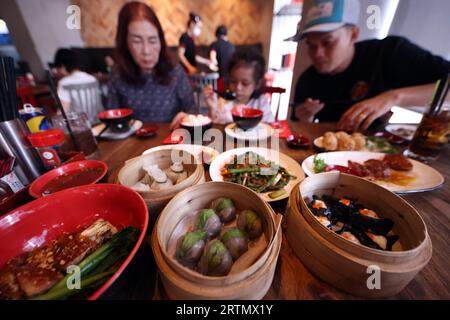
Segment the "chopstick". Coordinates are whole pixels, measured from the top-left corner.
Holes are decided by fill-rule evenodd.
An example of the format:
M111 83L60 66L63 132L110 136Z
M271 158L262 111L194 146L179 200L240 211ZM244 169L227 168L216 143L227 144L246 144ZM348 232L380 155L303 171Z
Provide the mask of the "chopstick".
M0 121L9 121L18 118L19 116L17 100L16 87L15 71L14 64L14 59L10 57L2 57L0 60L0 95L1 117Z
M77 141L76 140L71 127L68 119L64 109L59 98L54 81L54 80L49 70L46 70L47 79L48 79L50 86L51 91L56 101L57 106L61 113L64 119L70 136L74 146L77 151L81 151Z

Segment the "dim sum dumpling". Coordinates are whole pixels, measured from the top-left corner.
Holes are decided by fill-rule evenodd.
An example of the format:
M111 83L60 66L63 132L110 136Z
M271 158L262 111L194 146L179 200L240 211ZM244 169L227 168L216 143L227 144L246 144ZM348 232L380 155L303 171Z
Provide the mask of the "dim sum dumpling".
M356 143L352 137L345 132L341 131L339 132L337 132L336 135L338 139L338 150L343 151L351 151L355 149Z
M353 133L351 136L355 142L355 150L362 150L364 149L366 144L366 140L364 135L360 133Z
M338 145L338 141L336 135L332 132L326 132L323 137L323 146L326 150L333 151L337 149Z

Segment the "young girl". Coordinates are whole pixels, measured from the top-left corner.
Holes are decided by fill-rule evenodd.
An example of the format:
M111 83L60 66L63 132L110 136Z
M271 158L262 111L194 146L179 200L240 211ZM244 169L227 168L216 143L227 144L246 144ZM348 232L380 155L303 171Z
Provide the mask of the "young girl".
M211 87L206 87L204 92L206 105L209 107L210 115L214 123L224 124L233 122L231 111L235 106L244 105L250 108L259 109L264 112L262 122L271 122L274 120L271 111L270 105L268 100L262 92L263 82L265 70L265 61L261 54L255 50L242 50L234 53L229 64L229 89L236 94L236 99L232 101L227 101L217 96L213 91Z

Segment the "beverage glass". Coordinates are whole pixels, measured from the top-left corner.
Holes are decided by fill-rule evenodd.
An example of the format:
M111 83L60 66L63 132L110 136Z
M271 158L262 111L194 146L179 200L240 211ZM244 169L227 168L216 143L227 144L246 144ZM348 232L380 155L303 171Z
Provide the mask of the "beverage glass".
M430 162L436 160L440 154L448 145L450 134L450 105L443 105L440 110L434 111L430 111L424 114L423 118L415 133L415 134L409 146L405 151L405 155L419 160L425 162Z
M100 155L97 142L92 132L90 123L86 114L82 112L68 112L66 115L72 130L74 137L79 148L83 152L87 159L98 159ZM57 115L52 118L53 127L64 130L65 136L65 140L64 144L60 146L59 151L65 152L76 151L76 149L67 128L66 121L62 115Z

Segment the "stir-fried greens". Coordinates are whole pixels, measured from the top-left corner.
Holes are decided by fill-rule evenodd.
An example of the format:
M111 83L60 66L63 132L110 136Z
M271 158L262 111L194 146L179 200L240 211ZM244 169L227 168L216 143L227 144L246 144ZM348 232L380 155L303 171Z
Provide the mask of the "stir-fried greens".
M227 164L222 168L221 173L225 181L241 184L259 193L271 191L280 190L289 183L289 181L297 178L294 176L289 174L286 169L271 161L265 159L261 156L253 152L246 152L246 153L238 156L234 156L231 162Z

